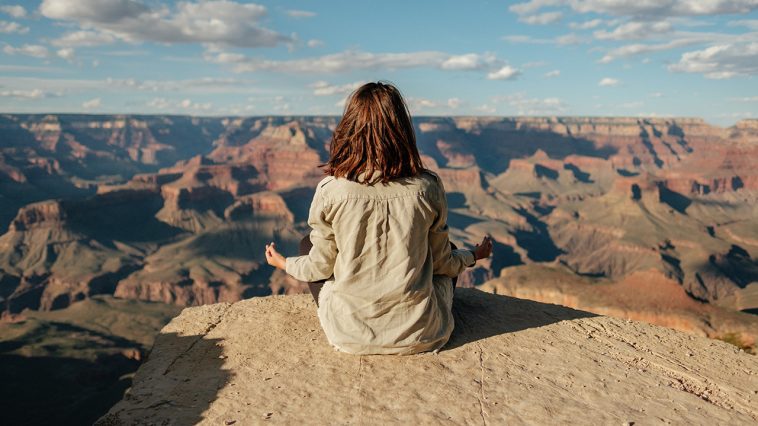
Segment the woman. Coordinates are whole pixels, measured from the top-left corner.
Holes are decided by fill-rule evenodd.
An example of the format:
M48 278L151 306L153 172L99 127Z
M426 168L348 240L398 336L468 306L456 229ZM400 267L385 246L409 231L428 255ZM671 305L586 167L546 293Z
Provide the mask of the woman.
M284 270L296 279L308 282L318 307L318 316L327 338L336 349L353 354L409 354L439 349L447 342L453 329L452 307L454 283L450 280L491 253L492 241L486 236L475 250L453 249L448 238L446 195L440 177L422 166L408 109L399 91L391 83L366 83L352 93L347 102L343 116L333 135L325 173L329 175L317 185L309 213L311 248L296 257L285 257L277 252L275 243L266 245L266 258L269 264Z

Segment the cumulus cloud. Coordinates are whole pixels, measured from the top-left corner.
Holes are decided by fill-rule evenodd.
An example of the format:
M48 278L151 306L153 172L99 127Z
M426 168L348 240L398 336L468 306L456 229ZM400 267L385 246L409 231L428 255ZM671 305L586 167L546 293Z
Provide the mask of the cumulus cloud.
M491 54L483 54L483 55L472 53L471 54L455 55L449 57L441 63L440 68L447 70L477 70L486 68L498 62L497 58Z
M4 13L11 16L15 18L22 18L26 17L27 13L26 9L22 6L18 5L4 5L0 7L0 12Z
M491 72L487 74L487 79L492 80L512 80L517 78L521 73L521 71L509 65L506 65L495 71Z
M63 48L58 50L56 53L57 56L65 60L70 62L74 60L75 56L75 50L72 48L66 47L68 48Z
M39 58L45 58L49 56L48 50L45 46L39 45L34 45L26 44L20 47L14 47L10 45L4 45L3 52L9 55L16 55L16 54L34 57Z
M537 12L544 7L555 6L563 4L565 0L531 0L526 2L514 4L509 7L510 11L519 15L524 15L533 14Z
M53 40L52 44L56 46L76 47L83 46L94 46L111 43L115 41L115 39L111 34L102 32L81 30L82 31L75 31L66 33L57 39Z
M604 30L596 31L592 34L598 39L603 40L620 40L641 39L648 38L653 35L658 35L667 33L671 31L672 27L671 23L667 21L634 21L620 25L610 32Z
M544 74L545 77L548 78L554 78L560 76L560 70L553 70Z
M584 43L585 39L582 37L572 33L569 33L555 38L555 43L562 46L565 45L572 45Z
M602 87L613 87L618 85L619 84L619 80L618 79L606 77L607 78L603 78L599 81L598 85Z
M609 63L620 58L624 58L649 53L668 50L685 46L700 42L701 40L694 38L682 38L663 43L639 44L640 43L624 45L610 50L597 62L602 63Z
M43 0L39 10L46 18L76 22L84 29L106 33L116 38L129 42L146 41L166 43L205 43L225 46L248 47L267 47L294 42L293 37L281 34L261 26L260 22L266 14L266 8L260 5L239 3L229 0L212 0L197 2L178 2L173 9L168 7L152 7L138 0Z
M569 23L569 27L573 29L582 30L593 29L603 24L605 20L599 19L592 19L592 20L581 22L573 22Z
M557 22L561 20L563 15L562 13L557 11L547 12L539 14L522 16L519 19L519 21L529 24L534 25L545 25Z
M82 107L87 110L92 109L100 108L102 103L100 98L94 98L83 102Z
M12 34L13 33L24 34L29 32L29 28L21 25L15 22L4 21L0 20L0 33Z
M356 89L364 83L363 81L359 81L345 84L341 85L334 85L329 83L325 81L318 81L308 86L314 89L313 94L317 96L327 96L350 93Z
M311 39L307 41L306 45L310 48L315 48L320 47L324 45L324 42L321 40L315 39Z
M415 114L424 110L454 110L460 107L463 103L463 101L456 97L450 98L444 101L436 101L424 98L408 98L409 109Z
M314 17L317 15L315 12L302 10L287 10L285 13L289 16L293 18L309 18Z
M691 73L700 73L711 79L726 79L738 76L751 76L758 75L758 42L748 42L744 43L724 44L711 46L704 49L684 53L678 62L667 67L672 71Z
M463 103L463 101L458 98L449 98L446 103L449 109L456 109L460 107Z

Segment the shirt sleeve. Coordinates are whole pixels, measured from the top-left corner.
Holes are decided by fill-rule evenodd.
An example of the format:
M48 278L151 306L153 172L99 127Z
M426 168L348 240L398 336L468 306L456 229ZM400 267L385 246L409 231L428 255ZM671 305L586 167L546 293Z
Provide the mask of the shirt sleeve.
M441 181L438 177L437 179L438 186L437 203L439 211L429 231L429 242L433 260L433 274L442 275L453 277L457 276L467 267L474 266L475 260L473 253L467 249L458 249L452 250L450 245L447 221L447 201L445 191Z
M311 228L310 237L312 247L307 255L289 257L285 258L285 269L288 274L301 281L310 282L324 280L332 276L337 253L336 241L331 223L325 219L324 205L321 193L321 186L318 186L309 210L308 224Z

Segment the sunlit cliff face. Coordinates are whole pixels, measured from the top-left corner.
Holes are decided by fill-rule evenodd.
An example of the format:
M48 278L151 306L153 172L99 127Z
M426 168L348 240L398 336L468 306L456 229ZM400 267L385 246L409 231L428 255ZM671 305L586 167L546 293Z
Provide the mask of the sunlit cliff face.
M0 270L9 284L2 295L9 310L63 307L77 299L100 293L186 305L230 301L273 292L299 292L304 287L266 266L260 247L274 239L291 255L307 229L306 220L314 186L321 178L336 117L191 118L177 117L6 115L0 121L0 213L4 235L0 239ZM758 188L758 125L747 120L725 130L695 119L571 117L519 118L439 117L416 119L417 140L425 165L442 175L448 194L450 237L459 244L471 244L485 232L495 237L495 255L462 275L460 285L475 286L513 270L532 272L519 275L520 292L533 286L532 280L565 280L542 272L545 267L560 271L578 284L556 290L567 299L587 303L587 295L571 291L589 280L611 286L644 272L652 281L671 282L683 296L732 312L757 308L758 215L754 215ZM614 304L614 291L609 289L591 303ZM646 309L644 298L628 311ZM650 291L648 300L671 296Z

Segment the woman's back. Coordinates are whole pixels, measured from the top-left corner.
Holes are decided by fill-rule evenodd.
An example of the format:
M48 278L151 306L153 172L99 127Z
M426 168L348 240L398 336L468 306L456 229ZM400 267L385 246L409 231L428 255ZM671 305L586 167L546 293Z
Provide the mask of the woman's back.
M445 221L446 204L443 189L436 175L425 171L415 177L395 179L386 184L367 185L342 178L326 177L317 186L309 217L313 247L308 257L288 258L286 271L295 277L307 281L322 279L331 270L334 274L326 282L319 296L319 318L330 342L343 351L354 353L413 353L437 349L447 341L453 328L451 312L452 290L450 278L441 274L457 275L466 265L474 262L473 256L467 249L450 252Z
M447 225L447 202L440 177L424 168L417 148L412 120L400 92L389 83L366 83L353 92L347 100L344 113L332 136L329 159L324 170L328 176L318 184L309 214L311 248L307 254L285 258L276 251L275 243L266 246L266 261L307 283L319 305L318 314L327 338L337 349L358 354L406 354L438 349L448 340L453 328L451 278L490 254L492 245L486 236L475 254L468 250L451 250Z

